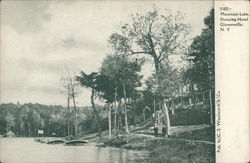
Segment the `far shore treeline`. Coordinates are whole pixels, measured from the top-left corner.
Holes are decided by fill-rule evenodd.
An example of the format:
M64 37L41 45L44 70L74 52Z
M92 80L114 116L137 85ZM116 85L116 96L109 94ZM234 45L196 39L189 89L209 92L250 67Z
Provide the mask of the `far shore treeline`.
M29 103L23 104L6 103L0 105L0 135L5 135L8 131L12 131L16 136L23 137L34 137L38 136L38 130L44 130L44 136L50 137L54 132L57 136L64 137L68 135L67 130L67 108L60 105L51 105L33 104ZM209 124L209 115L207 107L203 108L198 108L186 110L181 110L177 111L175 115L170 114L171 122L173 126L182 125ZM78 131L80 135L97 132L98 128L93 110L89 105L85 107L77 107L77 113ZM137 104L137 108L135 109L129 107L128 118L129 124L135 126L140 123L144 121L144 118L151 118L148 111L145 116L141 113L143 113L144 105L142 100L141 102ZM101 106L97 105L98 112L101 118L101 130L108 130L108 115L107 106ZM73 115L74 117L73 106L70 110L70 131L69 135L74 135L74 128ZM124 118L121 113L117 115L119 127L124 125ZM112 112L112 119L114 119L114 112Z
M58 136L67 136L67 123L66 118L67 112L67 108L60 105L47 105L26 103L22 105L18 103L16 104L12 103L0 104L0 135L4 135L6 133L10 130L17 136L31 137L38 136L37 130L44 130L44 136L51 136L54 132ZM82 133L85 132L96 132L96 126L92 112L91 107L77 107L78 131ZM108 127L107 122L107 118L103 115L103 122L102 129L107 129ZM97 106L98 110L99 110L101 115L104 114L103 107ZM71 108L69 114L73 117L73 108ZM73 125L72 118L71 118L70 128L73 129ZM70 130L71 135L73 135L74 130Z

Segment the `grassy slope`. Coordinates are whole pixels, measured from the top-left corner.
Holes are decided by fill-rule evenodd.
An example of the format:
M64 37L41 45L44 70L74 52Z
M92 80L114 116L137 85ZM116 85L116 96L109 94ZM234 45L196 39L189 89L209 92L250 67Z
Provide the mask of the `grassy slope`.
M170 162L176 163L181 162L185 163L185 162L189 163L194 162L200 163L211 162L215 162L214 157L215 159L215 156L214 145L201 143L191 143L186 141L169 139L164 139L160 140L155 139L157 140L151 141L150 150L151 151L150 158L150 162L165 163L172 163Z
M215 131L214 126L209 126L211 127L202 128L204 129L199 129L191 131L181 133L177 136L175 137L180 138L188 140L198 140L214 142L215 140Z

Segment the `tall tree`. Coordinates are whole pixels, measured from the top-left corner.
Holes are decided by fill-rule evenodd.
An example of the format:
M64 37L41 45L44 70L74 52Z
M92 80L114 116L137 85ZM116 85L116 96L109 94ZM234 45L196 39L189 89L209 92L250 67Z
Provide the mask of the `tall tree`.
M161 94L164 94L166 98L171 98L174 96L178 95L180 88L183 83L183 79L182 78L183 74L182 70L177 70L177 69L172 67L167 64L164 64L161 68L158 75L161 80L161 82L158 86L158 89L156 88L157 84L156 78L156 74L154 73L146 80L146 84L147 88L146 89L151 92L154 96Z
M157 76L160 70L160 65L163 60L168 60L170 55L176 54L181 52L187 40L189 29L189 25L182 22L184 17L179 11L175 14L170 13L166 14L160 14L158 9L154 7L153 10L142 14L138 13L132 16L132 23L123 25L120 33L113 33L110 37L109 42L117 54L126 54L124 55L133 54L142 54L147 55L153 59L156 72Z
M28 114L31 112L31 110L27 104L26 104L24 105L23 106L23 107L20 114L22 115L20 115L22 119L22 126L24 130L24 134L30 136L32 135L30 135L31 131L30 132L31 128L30 126L32 125L30 124L32 120L31 118L30 120L31 116L28 116L32 114Z
M68 77L66 78L62 78L62 89L63 87L62 92L65 96L66 94L67 102L67 115L66 113L67 121L67 134L69 137L70 133L70 107L71 91L71 85L70 78Z
M74 127L75 135L77 138L78 134L78 130L76 129L78 129L77 114L76 99L77 96L79 92L78 93L79 88L78 87L78 83L75 78L70 77L69 80L70 88L71 92L70 90L71 95L70 95L72 98L74 110Z
M98 81L100 80L96 80L99 78L99 74L95 72L89 73L91 74L86 74L86 73L82 71L79 76L76 77L76 79L83 87L90 88L91 92L91 104L95 115L97 120L98 130L99 140L103 139L102 138L101 133L101 126L100 117L98 112L96 108L95 102L94 98L95 99L96 94L98 91Z
M125 128L126 133L129 133L128 124L127 103L128 98L129 98L133 97L136 92L136 88L140 86L141 85L140 81L142 77L142 76L138 74L141 70L141 66L143 62L138 60L134 60L134 61L130 59L126 56L125 55L121 56L117 55L108 55L104 60L102 64L101 71L102 75L107 77L109 81L113 81L109 84L113 83L109 89L103 91L107 94L108 94L112 95L111 99L116 103L117 100L119 100L123 99L124 104Z
M145 13L132 15L132 23L123 25L119 33L113 33L110 37L109 42L114 50L116 54L121 54L125 55L132 54L141 54L146 55L153 59L155 70L157 85L161 85L162 80L159 76L161 69L163 59L168 63L170 55L182 53L185 48L185 44L189 31L189 25L183 23L184 16L179 11L175 14L170 13L164 14L160 14L158 9L154 7L151 11ZM166 123L167 130L169 130L168 126ZM163 97L164 95L163 91L162 93ZM165 117L168 119L170 117Z
M209 16L207 16L204 20L205 27L202 31L200 35L194 38L193 42L190 47L188 54L188 59L191 63L191 67L186 71L185 76L184 76L187 82L191 82L198 85L198 87L202 90L210 89L214 89L215 70L214 69L215 64L214 62L215 58L214 53L215 55L214 46L214 10L213 8L210 12Z
M67 97L67 128L68 136L70 131L69 125L70 126L70 102L71 98L73 102L74 114L74 131L76 138L78 135L78 129L77 114L76 99L77 95L78 97L79 91L79 84L74 77L73 79L70 74L67 77L63 78L62 79L62 93L66 95Z
M114 108L114 105L110 105L115 101L113 97L114 81L107 76L101 73L97 79L97 81L98 85L96 89L98 89L99 93L99 97L100 97L105 100L105 101L108 105L108 112L109 134L109 138L113 137L112 136L112 127L111 120L112 122L111 116L112 108Z

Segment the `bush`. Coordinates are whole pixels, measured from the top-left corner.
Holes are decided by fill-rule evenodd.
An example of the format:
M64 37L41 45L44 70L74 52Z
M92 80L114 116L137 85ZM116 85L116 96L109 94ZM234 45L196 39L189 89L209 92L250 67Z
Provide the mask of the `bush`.
M74 138L74 136L70 135L68 136L67 136L64 138L68 141L75 139Z

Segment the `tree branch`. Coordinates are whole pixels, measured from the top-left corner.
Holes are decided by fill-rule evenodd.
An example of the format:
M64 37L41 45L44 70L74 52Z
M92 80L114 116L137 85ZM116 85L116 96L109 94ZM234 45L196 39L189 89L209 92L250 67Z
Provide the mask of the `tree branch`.
M166 41L171 39L170 38L176 33L176 30L173 30L172 33L171 33L166 37L168 38L164 38L165 42L164 40L164 45L162 45L162 49L160 53L159 54L159 59L160 59L163 53L166 49L168 46L169 48L169 44L171 44L174 40L175 42L175 40L177 37L173 39L170 40L172 41Z
M140 51L138 52L132 52L132 56L134 54L144 54L142 53L147 54L151 55L150 52Z
M148 32L147 36L152 53L151 51L150 55L152 56L157 59L158 59L157 55L155 51L155 47L151 36Z

